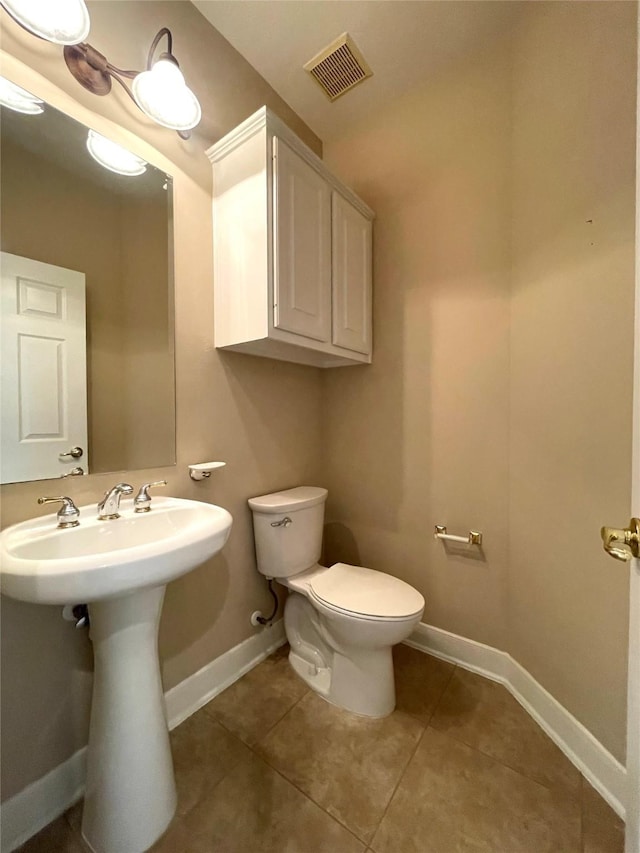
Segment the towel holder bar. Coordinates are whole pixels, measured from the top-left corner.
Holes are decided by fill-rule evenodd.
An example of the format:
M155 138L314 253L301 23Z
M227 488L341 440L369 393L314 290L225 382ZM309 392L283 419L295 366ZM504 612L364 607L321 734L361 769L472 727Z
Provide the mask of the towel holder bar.
M482 532L470 530L467 536L461 536L449 534L447 532L447 527L442 525L435 525L434 539L437 539L462 543L472 545L482 546L483 536Z

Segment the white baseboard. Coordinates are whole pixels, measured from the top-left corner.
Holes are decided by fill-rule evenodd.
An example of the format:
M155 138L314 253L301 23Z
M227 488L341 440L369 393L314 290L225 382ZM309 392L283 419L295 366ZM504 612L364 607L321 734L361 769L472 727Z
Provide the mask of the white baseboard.
M86 746L64 762L1 805L0 810L1 839L0 844L1 853L9 853L17 848L80 799L84 792L86 761ZM284 624L282 618L272 626L254 635L228 651L165 693L166 710L169 728L172 729L255 666L285 642Z
M492 647L428 625L424 623L420 623L405 643L439 658L453 663L495 681L505 684L508 678L510 657L507 653Z
M0 820L1 830L1 852L6 853L14 850L81 798L84 790L86 767L86 746L74 753L70 758L2 804Z
M165 695L167 718L170 731L258 664L279 647L285 643L284 620L280 619L271 626L242 642L172 688Z
M626 789L627 783L625 767L568 711L517 662L507 653L434 627L421 623L406 642L411 646L503 684L618 814L623 820L625 815Z

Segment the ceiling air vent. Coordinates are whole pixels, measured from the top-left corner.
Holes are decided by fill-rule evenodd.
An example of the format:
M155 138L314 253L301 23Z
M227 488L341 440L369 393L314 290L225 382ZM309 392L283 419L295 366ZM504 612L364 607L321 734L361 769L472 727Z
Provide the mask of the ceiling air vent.
M344 33L304 65L304 69L314 78L331 101L335 100L346 92L372 75L372 71L351 37Z

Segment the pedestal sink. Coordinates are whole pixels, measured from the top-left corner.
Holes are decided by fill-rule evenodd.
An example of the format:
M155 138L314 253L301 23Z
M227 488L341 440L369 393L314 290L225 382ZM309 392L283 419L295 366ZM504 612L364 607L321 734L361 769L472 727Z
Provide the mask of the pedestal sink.
M95 504L80 508L80 526L58 530L55 513L15 525L0 532L0 577L2 594L24 601L45 604L88 604L95 661L85 800L82 828L84 838L96 853L141 853L149 848L167 827L176 809L176 794L157 650L158 627L166 583L193 569L224 547L233 521L229 512L215 505L175 498L154 497L150 512L137 514L123 501L120 518L98 522Z

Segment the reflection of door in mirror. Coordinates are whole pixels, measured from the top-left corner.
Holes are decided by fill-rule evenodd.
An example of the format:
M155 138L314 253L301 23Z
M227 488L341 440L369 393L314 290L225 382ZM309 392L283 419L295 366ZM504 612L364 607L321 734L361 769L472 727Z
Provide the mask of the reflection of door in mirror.
M3 252L84 274L86 289L86 376L88 445L69 434L63 453L81 445L83 457L65 457L57 464L69 474L81 466L87 473L87 452L90 456L91 474L175 465L175 410L172 239L172 178L148 162L141 174L133 176L112 171L94 159L87 147L88 128L43 102L41 114L25 115L0 105L0 244ZM34 474L29 456L25 470L15 468L9 479L15 481L62 476L60 472ZM34 451L41 449L40 441L30 441L27 446Z
M85 277L83 273L3 252L0 256L2 292L1 330L2 350L0 482L5 483L63 476L79 466L88 474L87 443L87 401L85 307ZM81 464L69 451L74 447L82 448Z

